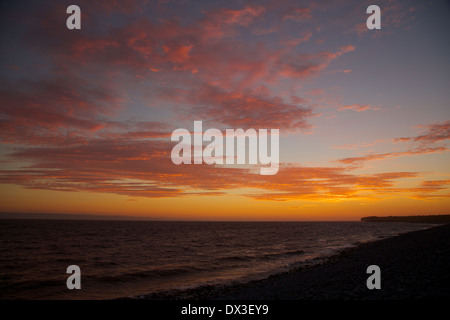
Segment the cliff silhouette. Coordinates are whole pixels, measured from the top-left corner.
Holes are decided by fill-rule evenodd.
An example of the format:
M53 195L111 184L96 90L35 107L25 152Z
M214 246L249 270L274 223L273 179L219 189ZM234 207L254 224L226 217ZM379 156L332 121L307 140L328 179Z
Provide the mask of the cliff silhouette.
M450 223L450 215L415 215L413 216L390 216L380 217L376 216L362 217L361 220L363 222L403 222L424 223L428 223L445 224Z

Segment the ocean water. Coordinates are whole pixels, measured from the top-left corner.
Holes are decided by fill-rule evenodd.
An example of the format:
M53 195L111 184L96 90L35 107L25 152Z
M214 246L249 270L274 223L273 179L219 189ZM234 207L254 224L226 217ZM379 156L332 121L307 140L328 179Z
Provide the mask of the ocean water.
M344 249L366 242L397 235L401 233L428 228L431 224L396 223L330 222L184 222L116 221L42 220L6 220L0 220L0 299L110 299L128 297L142 297L150 294L188 289L209 285L214 286L241 283L263 278L295 268L304 264L312 264L322 261ZM66 270L69 265L78 265L81 270L81 290L69 290L66 286L67 275Z

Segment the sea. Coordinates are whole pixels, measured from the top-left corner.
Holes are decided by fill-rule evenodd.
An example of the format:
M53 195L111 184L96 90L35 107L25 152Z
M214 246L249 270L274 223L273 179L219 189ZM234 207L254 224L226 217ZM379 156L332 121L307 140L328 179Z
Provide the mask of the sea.
M176 294L199 288L242 284L292 270L307 265L322 263L342 250L368 242L401 234L407 232L429 228L434 225L416 223L350 222L213 222L70 220L24 220L5 219L0 221L0 299L63 300L73 299L104 300L126 298L146 298L154 296ZM66 271L71 264L79 267L81 289L68 289L67 280L72 274Z

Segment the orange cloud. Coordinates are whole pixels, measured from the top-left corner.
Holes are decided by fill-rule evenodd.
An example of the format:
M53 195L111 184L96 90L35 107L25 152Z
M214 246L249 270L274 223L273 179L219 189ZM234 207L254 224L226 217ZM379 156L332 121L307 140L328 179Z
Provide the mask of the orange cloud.
M421 186L421 188L432 191L440 190L442 189L446 189L450 184L450 180L429 180L425 181L422 181Z
M26 147L18 148L7 158L17 163L25 160L30 164L24 168L0 171L0 183L9 183L19 185L29 189L39 189L74 192L79 191L110 193L135 197L158 198L209 195L226 195L228 190L254 189L254 192L240 192L242 196L258 200L284 201L289 200L337 201L353 199L376 198L391 194L412 196L430 194L445 189L449 180L428 180L413 188L396 188L396 180L420 177L420 172L389 172L373 174L354 174L351 167L303 167L293 164L282 164L276 176L263 176L253 173L252 168L199 165L175 166L170 159L170 151L174 144L165 139L159 139L167 125L160 123L135 123L133 128L138 129L153 127L154 134L142 134L138 131L122 136L100 136L70 145L53 145L46 147ZM122 124L124 129L131 128L131 124ZM346 165L355 161L344 161Z
M352 105L346 105L339 108L338 111L351 110L355 111L360 112L368 110L372 109L370 108L372 107L361 105L356 104Z

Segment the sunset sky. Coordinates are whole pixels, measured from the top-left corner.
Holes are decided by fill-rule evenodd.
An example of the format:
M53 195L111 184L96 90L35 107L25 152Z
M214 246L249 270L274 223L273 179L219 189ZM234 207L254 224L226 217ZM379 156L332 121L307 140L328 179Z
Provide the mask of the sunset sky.
M450 38L449 1L294 1L280 0L258 1L149 1L73 0L67 1L9 1L0 3L0 212L62 213L117 215L173 220L353 220L372 215L448 214L450 210ZM203 128L280 129L280 169L276 175L262 175L250 165L175 165L169 156L176 143L169 138L175 129L184 128L192 131L194 120L203 120ZM67 7L73 3L81 7L81 31L66 28ZM371 3L381 7L381 30L368 30L366 9Z

